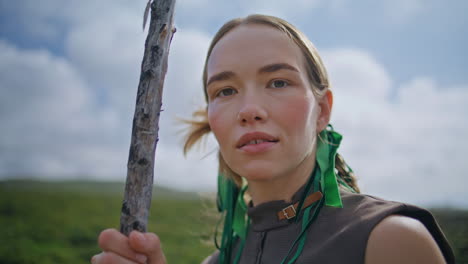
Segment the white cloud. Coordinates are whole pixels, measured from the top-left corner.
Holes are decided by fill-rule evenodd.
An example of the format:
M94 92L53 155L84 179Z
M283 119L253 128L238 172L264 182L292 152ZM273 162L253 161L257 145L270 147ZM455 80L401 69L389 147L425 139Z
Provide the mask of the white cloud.
M139 67L143 54L145 34L140 29L134 22L139 18L127 13L122 13L117 21L110 16L96 18L86 23L78 24L70 30L65 42L67 56L70 60L94 86L100 89L106 99L124 115L124 120L131 118L128 114L133 112L134 102L128 98L135 98L138 84L139 74Z
M7 120L15 125L27 128L28 124L46 123L46 125L57 126L71 118L79 115L82 108L85 104L93 99L85 83L73 67L66 61L60 58L55 57L45 50L19 50L7 42L1 41L0 46L1 88L3 93L0 114L4 120ZM27 134L31 131L20 130Z
M340 49L329 52L325 51L323 55L327 60L327 69L330 73L330 76L332 87L338 87L348 95L357 96L364 98L381 101L386 99L389 95L392 83L390 78L382 65L377 62L372 56L372 55L364 51L353 49Z
M213 137L209 137L204 148L196 148L184 158L182 151L185 126L176 120L179 118L190 118L193 111L205 105L205 100L203 96L202 79L202 70L210 39L207 34L198 31L179 28L172 41L169 59L168 72L166 77L163 98L163 111L160 121L160 139L156 154L155 173L155 181L170 187L194 190L214 190L216 186L217 163L216 158L216 144Z
M173 39L170 52L168 69L163 96L163 107L164 111L161 117L162 127L162 141L166 136L171 142L175 140L173 135L181 129L180 124L175 120L178 118L190 118L193 111L205 105L205 100L203 96L202 75L202 71L210 39L205 33L179 28Z
M21 50L2 40L0 44L0 88L3 95L0 100L1 109L0 116L4 127L0 136L2 171L3 176L10 174L32 174L53 176L86 173L90 171L90 162L82 167L76 165L80 162L79 152L96 143L110 130L115 128L115 118L111 110L107 109L98 110L94 95L82 77L70 63L62 58L57 57L44 50Z
M343 50L334 50L323 53L334 85L335 103L333 121L338 131L344 135L342 151L349 163L359 176L361 185L365 192L380 195L386 198L411 202L419 204L455 204L459 206L468 206L467 200L468 196L463 189L468 182L462 175L468 168L462 159L468 143L460 139L468 133L468 125L465 119L468 109L465 103L468 98L468 87L438 87L437 83L430 78L417 77L401 85L394 100L389 100L391 78L382 66L370 55L363 51ZM459 196L454 197L455 192Z
M183 155L180 147L178 146L163 144L158 145L155 161L155 182L162 185L169 186L173 188L196 191L212 191L216 189L217 184L216 180L217 166L217 157L214 144L210 144L211 146L200 150L199 152L195 151L191 151L185 158Z
M8 96L1 105L10 111L2 111L2 118L15 121L13 111L20 100L27 100L26 105L15 116L22 115L22 122L28 124L27 134L33 131L26 142L19 134L22 125L11 126L3 135L1 145L12 152L2 152L0 177L22 174L52 178L84 176L105 179L125 179L130 133L145 35L134 23L138 18L130 12L122 12L118 23L108 17L99 17L71 26L65 41L66 57L58 57L45 50L23 50L6 43L1 43L0 50L2 61L2 91L10 86L15 88L15 92L5 91ZM187 161L182 155L182 135L177 133L183 128L176 121L176 117L190 117L193 110L204 104L201 82L202 67L210 39L205 33L179 28L172 43L163 101L163 112L161 116L158 153L162 152L156 166L157 181L173 187L186 188L197 185L199 189L213 188L215 183L216 163L200 160L204 153L190 155ZM186 179L172 176L178 174L191 175ZM27 71L27 76L15 74ZM45 118L35 119L35 115Z
M81 24L76 24L67 36L66 43L67 55L71 61L96 88L103 94L104 100L120 114L121 127L130 127L133 116L134 107L140 71L140 66L143 55L144 43L147 33L140 31L140 24L135 25L135 21L140 21L140 16L133 12L120 10L119 15L119 20L112 19L115 13L94 19ZM172 135L179 130L176 124L176 117L189 117L193 110L203 105L201 78L203 65L210 39L207 34L199 31L182 28L178 28L171 45L168 73L166 77L163 95L163 112L161 116L160 135L161 140L169 140L172 144L181 143Z

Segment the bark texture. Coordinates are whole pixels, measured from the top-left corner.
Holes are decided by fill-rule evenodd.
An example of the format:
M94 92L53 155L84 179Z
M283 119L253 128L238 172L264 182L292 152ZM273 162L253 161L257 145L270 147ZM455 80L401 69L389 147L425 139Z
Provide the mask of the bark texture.
M169 49L172 37L175 32L173 25L173 17L175 5L175 0L154 0L151 4L151 15L149 31L145 44L145 48L136 100L135 112L133 122L131 142L127 167L127 177L120 221L120 231L127 236L132 230L146 232L148 219L152 196L155 152L158 140L159 118L161 110L164 79L166 74Z

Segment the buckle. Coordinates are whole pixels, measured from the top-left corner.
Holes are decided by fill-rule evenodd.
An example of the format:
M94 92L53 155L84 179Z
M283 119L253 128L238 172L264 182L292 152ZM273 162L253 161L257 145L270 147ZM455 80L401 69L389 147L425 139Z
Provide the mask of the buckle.
M294 205L289 205L289 206L283 209L282 210L283 214L288 220L295 217L296 215L296 211Z

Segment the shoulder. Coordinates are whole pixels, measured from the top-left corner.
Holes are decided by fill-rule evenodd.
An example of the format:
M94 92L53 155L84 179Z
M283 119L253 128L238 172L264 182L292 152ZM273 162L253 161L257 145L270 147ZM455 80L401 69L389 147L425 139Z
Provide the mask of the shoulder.
M437 244L430 233L420 221L409 217L398 215L390 215L376 225L370 234L366 250L365 259L365 263L369 264L376 263L441 263L445 263L444 258Z
M217 249L213 254L207 257L203 260L201 264L211 264L218 263L219 261L219 252Z
M363 242L361 249L363 259L368 257L366 253L371 253L372 247L376 247L380 246L386 248L391 245L378 244L387 241L389 243L394 242L394 246L402 245L402 240L420 243L417 239L421 239L421 247L425 248L429 244L437 254L443 254L443 256L448 263L455 263L453 252L449 243L433 215L428 210L409 204L387 200L370 195L350 193L346 191L341 191L344 207L341 213L337 214L341 218L345 218L343 225L348 227L353 237L366 237L361 240ZM390 254L402 250L398 248L386 251ZM414 261L411 263L426 263L423 261ZM387 263L399 263L399 261L391 261ZM400 234L397 236L390 236L393 234ZM377 263L385 263L378 260Z

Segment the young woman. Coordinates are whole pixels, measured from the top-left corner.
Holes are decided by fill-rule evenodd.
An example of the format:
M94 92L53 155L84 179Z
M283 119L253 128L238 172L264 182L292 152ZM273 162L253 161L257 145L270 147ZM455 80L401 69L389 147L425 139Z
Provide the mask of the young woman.
M454 257L449 245L430 213L417 207L360 194L351 170L337 152L342 137L328 124L334 101L326 71L316 49L304 35L289 23L276 17L253 15L246 18L229 21L216 33L208 52L203 77L207 105L206 110L195 113L201 120L194 121L185 146L186 152L205 134L213 132L219 144L219 169L218 209L224 214L224 225L218 251L206 259L204 263L419 263L454 263ZM155 234L132 232L128 238L111 228L99 235L99 244L103 252L93 257L92 263L140 263L159 264L166 263L159 240Z

